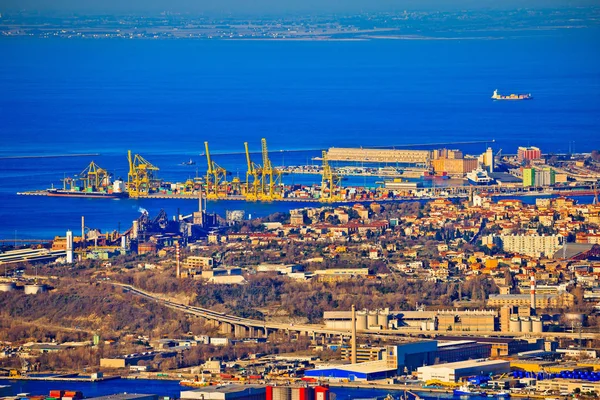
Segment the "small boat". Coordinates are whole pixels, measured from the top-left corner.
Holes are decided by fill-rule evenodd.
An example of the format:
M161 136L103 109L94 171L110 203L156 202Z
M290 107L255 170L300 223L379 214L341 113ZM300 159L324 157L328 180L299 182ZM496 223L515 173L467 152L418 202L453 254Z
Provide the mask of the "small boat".
M186 162L182 162L181 165L195 165L195 163L191 158L190 160Z
M459 389L454 389L453 392L454 396L466 397L473 396L486 396L485 392L480 392L472 391L467 385L463 385L458 388Z

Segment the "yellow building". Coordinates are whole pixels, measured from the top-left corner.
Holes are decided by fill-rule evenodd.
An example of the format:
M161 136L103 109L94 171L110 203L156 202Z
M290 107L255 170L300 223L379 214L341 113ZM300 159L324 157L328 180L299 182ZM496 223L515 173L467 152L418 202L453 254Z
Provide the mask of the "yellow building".
M446 172L451 175L465 174L472 171L478 167L478 160L474 158L463 158L457 159L443 158L432 161L433 170L437 173L442 172Z
M212 257L190 256L184 261L184 267L191 269L211 269L214 265Z

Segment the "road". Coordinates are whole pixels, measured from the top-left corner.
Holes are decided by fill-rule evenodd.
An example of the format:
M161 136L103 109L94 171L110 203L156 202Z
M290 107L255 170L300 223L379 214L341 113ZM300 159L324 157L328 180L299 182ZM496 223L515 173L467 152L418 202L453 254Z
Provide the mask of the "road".
M113 285L120 286L134 294L152 301L158 302L169 308L217 322L253 328L314 334L339 335L350 336L350 330L328 328L322 325L310 324L288 324L249 319L230 315L204 308L187 305L159 295L141 290L130 285L114 282L109 282ZM358 331L359 335L391 339L397 339L411 337L426 337L449 336L474 337L539 338L553 339L564 338L573 338L573 334L569 332L542 332L538 333L524 332L471 331L467 332L454 331L450 332L438 331L422 331L418 329L403 329L402 331L394 330L364 331ZM585 332L580 336L584 339L591 339L600 340L600 333Z

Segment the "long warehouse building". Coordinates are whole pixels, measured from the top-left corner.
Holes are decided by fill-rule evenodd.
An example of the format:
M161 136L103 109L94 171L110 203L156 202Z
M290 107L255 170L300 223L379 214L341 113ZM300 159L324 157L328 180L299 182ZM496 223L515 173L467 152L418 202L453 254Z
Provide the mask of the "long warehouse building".
M393 163L412 164L425 166L429 166L430 160L430 151L426 150L405 150L383 149L344 148L330 148L327 153L328 160L333 161L348 161L376 163Z

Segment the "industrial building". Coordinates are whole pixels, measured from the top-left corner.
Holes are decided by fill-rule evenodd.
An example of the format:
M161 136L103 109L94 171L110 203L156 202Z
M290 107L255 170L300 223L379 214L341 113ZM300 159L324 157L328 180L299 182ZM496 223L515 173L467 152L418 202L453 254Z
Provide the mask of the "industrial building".
M432 161L432 166L435 173L441 173L445 172L451 175L456 175L461 176L476 169L478 167L479 163L478 159L473 157L466 157L464 158L453 159L449 158L440 158Z
M536 390L541 392L548 391L556 391L562 393L566 392L573 393L578 389L582 393L591 392L600 393L600 382L594 382L582 380L556 379L549 379L547 380L540 380L536 382Z
M312 370L305 371L305 376L317 378L338 380L347 379L351 381L358 380L366 380L366 381L394 376L400 373L415 371L420 366L442 362L451 362L490 357L492 345L488 343L479 343L473 340L455 340L444 343L432 340L385 346L383 353L379 353L380 348L373 348L372 353L368 353L366 348L362 349L363 359L367 356L375 357L381 355L381 359L348 365L328 365ZM356 349L359 355L361 349Z
M410 328L428 331L493 331L498 330L499 321L497 310L447 310L427 311L423 310L411 311L392 311L386 309L382 310L357 310L357 330L395 329ZM323 318L326 326L333 329L351 329L351 311L331 311L323 313Z
M571 307L574 303L574 296L567 292L554 295L539 295L535 297L535 309L545 309L566 308ZM527 306L531 305L531 298L529 294L490 294L487 302L487 306L492 307L515 306Z
M420 367L416 370L420 381L438 380L444 382L456 382L463 378L475 375L496 375L510 372L510 362L502 360L473 360L427 366Z
M382 149L345 148L330 148L326 154L329 161L367 162L374 163L400 163L427 166L430 160L430 151L426 150L404 150Z
M215 400L228 400L232 399L239 400L264 400L266 397L266 388L261 385L223 385L221 386L211 386L203 387L198 389L183 391L180 392L180 399Z
M213 257L188 256L184 262L184 267L191 269L211 269L214 264Z

